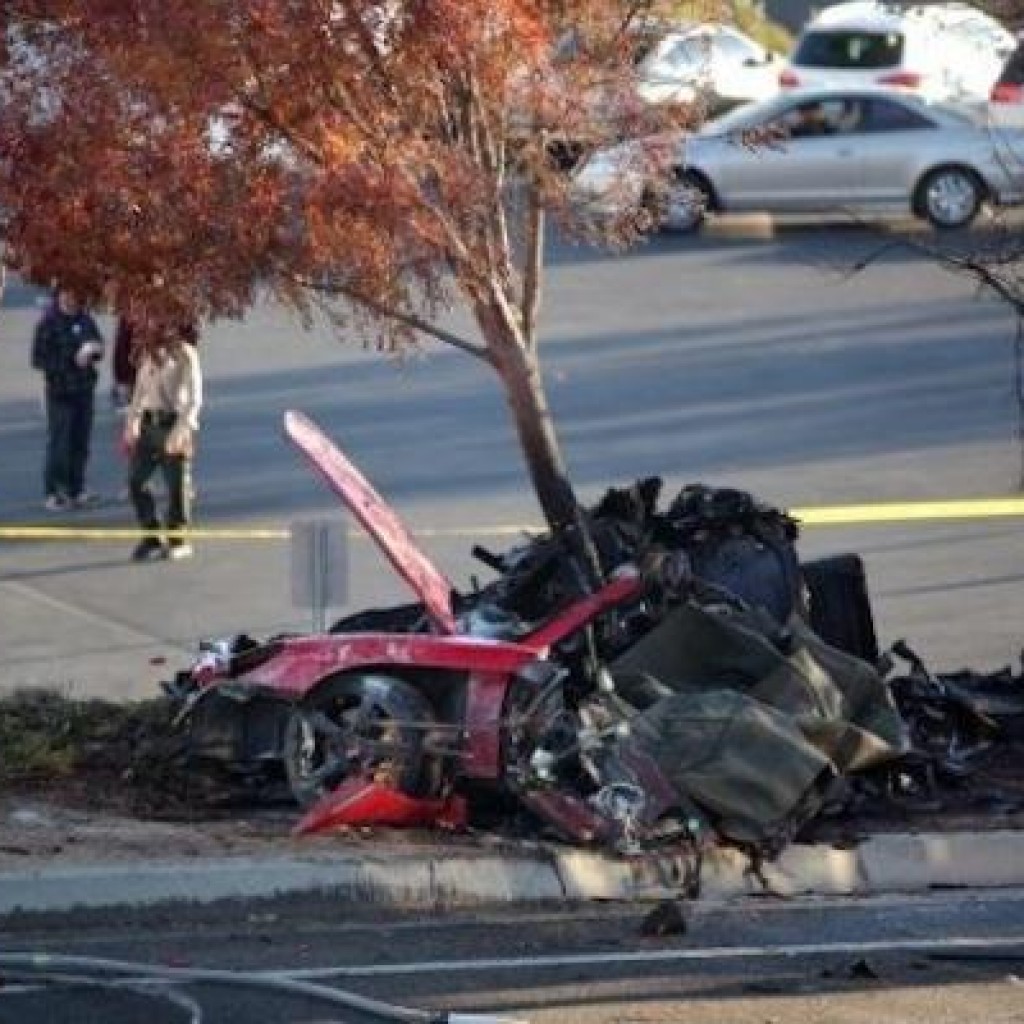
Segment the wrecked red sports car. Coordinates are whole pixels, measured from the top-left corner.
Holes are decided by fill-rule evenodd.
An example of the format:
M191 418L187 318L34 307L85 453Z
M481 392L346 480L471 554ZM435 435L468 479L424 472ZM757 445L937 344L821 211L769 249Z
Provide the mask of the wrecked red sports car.
M558 838L634 852L665 844L697 844L710 837L776 851L834 795L845 776L900 762L911 753L909 731L883 678L860 560L848 555L801 566L796 557L797 523L739 490L684 487L663 514L656 509L662 481L653 478L609 493L586 516L604 582L591 585L572 535L545 534L501 555L475 550L497 578L471 594L460 593L418 548L399 518L337 447L305 415L289 411L284 428L416 593L414 603L347 616L323 633L253 639L243 634L203 646L199 659L164 687L179 703L191 762L261 786L281 780L304 811L296 830L304 833L348 824L460 826L499 814L523 816Z

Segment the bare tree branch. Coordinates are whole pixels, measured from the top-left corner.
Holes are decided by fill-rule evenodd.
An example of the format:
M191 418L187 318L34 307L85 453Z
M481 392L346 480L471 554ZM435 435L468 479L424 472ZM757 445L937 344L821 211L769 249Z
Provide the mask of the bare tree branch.
M1017 407L1017 437L1021 455L1020 474L1017 487L1024 489L1024 273L1021 268L1024 260L1024 243L1014 237L1012 245L1002 251L994 251L977 248L972 252L960 253L902 236L880 247L851 267L848 276L859 273L878 260L886 253L898 248L904 248L922 255L946 271L974 279L980 291L988 290L1013 311L1016 317L1016 329L1014 339L1014 391Z
M307 278L296 277L294 282L311 292L324 296L341 297L423 334L493 365L493 358L485 346L468 340L433 323L417 315L400 310L375 300L357 291L336 284L326 285Z
M1001 266L1015 266L1024 260L1024 245L1020 249L1001 253L986 252L982 250L964 253L956 253L946 248L928 244L917 239L903 236L887 242L848 268L847 277L861 272L880 260L886 254L897 249L906 249L924 256L947 271L972 277L983 287L989 289L1010 306L1018 316L1024 315L1024 280L1014 280L1014 274L1000 274L995 268Z

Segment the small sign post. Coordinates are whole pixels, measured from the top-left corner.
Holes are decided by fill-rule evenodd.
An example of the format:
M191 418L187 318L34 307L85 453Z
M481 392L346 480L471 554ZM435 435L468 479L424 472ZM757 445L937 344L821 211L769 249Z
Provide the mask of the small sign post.
M294 521L290 527L291 576L292 601L294 606L311 609L313 630L321 633L326 631L328 607L346 604L348 597L348 533L346 521L342 519Z

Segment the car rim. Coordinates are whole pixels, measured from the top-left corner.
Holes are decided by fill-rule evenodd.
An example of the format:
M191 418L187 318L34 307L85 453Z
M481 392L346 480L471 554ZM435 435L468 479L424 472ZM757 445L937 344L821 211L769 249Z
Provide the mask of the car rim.
M422 724L421 717L400 684L384 679L371 679L363 687L357 682L336 692L328 692L312 706L296 708L287 725L284 743L286 772L294 795L300 804L307 805L355 774L402 789L410 785L413 778L421 774L422 756L418 732Z
M334 788L349 774L355 756L346 749L351 745L347 731L321 712L297 712L290 725L291 734L289 738L291 746L290 774L301 803L308 803L324 792Z
M955 172L948 172L937 176L929 183L927 191L927 207L934 219L944 224L955 225L969 220L976 203L976 190L973 184L965 175Z

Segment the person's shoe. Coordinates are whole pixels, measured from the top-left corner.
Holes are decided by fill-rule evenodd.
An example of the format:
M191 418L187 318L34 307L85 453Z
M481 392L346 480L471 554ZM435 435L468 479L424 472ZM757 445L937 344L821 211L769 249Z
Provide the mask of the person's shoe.
M193 548L191 544L182 542L174 543L172 542L169 547L167 557L172 560L184 560L192 557L194 553Z
M132 553L132 560L139 562L165 557L166 553L163 545L159 539L152 537L148 537L141 540Z
M51 494L46 497L44 501L43 506L46 511L55 512L66 510L69 506L69 500L64 496L60 494Z
M82 492L70 499L71 503L78 508L90 507L98 504L100 500L98 495L87 490L83 490Z

